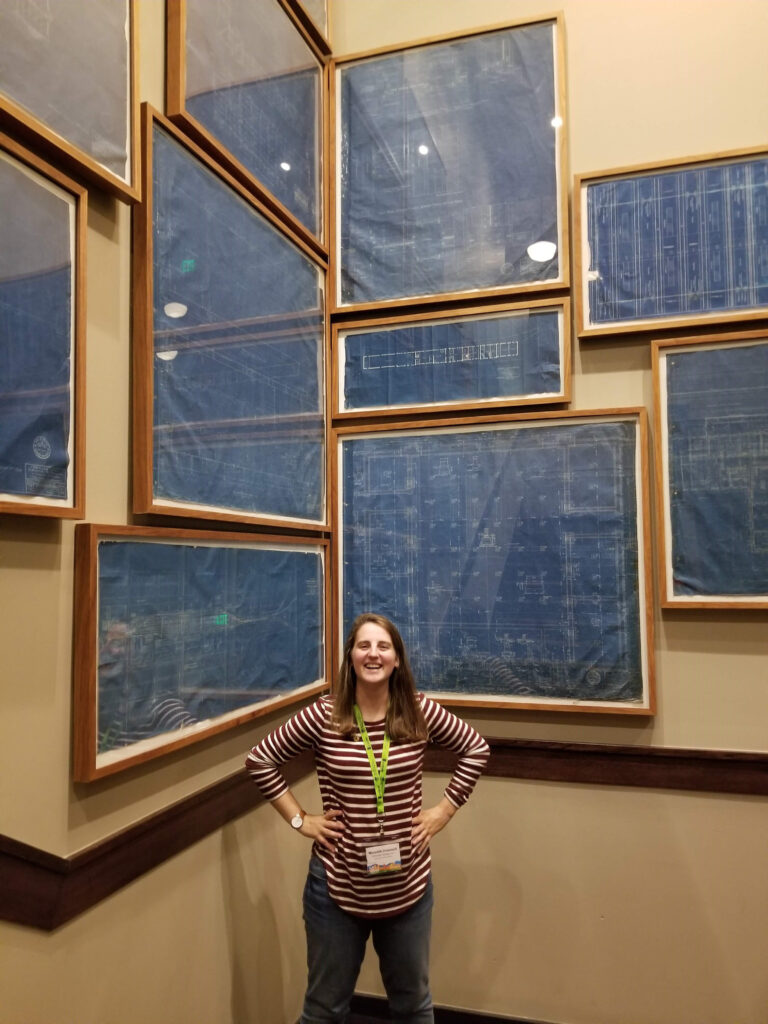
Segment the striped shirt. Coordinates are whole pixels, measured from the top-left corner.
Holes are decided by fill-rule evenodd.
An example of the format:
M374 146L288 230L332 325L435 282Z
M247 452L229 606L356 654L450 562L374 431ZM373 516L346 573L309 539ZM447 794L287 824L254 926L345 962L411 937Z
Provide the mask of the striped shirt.
M313 748L324 812L341 808L345 827L332 852L315 843L312 851L325 865L330 895L343 910L362 917L377 918L399 914L415 903L426 889L431 863L429 847L414 855L411 848L412 819L422 810L422 775L426 741L392 744L389 754L384 799L385 814L384 835L380 835L373 778L364 744L358 736L347 740L330 724L334 699L326 694L294 716L254 747L246 759L246 768L267 800L275 800L290 788L278 768L301 751ZM455 807L460 807L469 797L489 755L489 746L478 732L434 701L420 694L419 699L429 733L429 741L459 754L455 770L444 794ZM400 844L402 871L372 875L367 872L366 847L396 841ZM365 723L376 762L380 766L384 734L384 720Z

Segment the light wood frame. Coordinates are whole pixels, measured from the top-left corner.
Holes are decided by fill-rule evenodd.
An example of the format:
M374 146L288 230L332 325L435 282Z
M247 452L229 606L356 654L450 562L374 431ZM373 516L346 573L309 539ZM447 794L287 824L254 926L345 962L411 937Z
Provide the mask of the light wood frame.
M279 0L299 20L307 34L311 35L315 42L318 51L330 58L332 50L331 17L332 0L325 0L326 16L326 26L325 30L310 13L309 5L302 0Z
M556 411L498 416L493 415L394 423L376 423L365 426L345 424L335 427L333 433L333 521L336 529L334 563L335 571L332 579L335 620L333 643L334 669L339 665L344 642L343 596L346 586L343 576L344 557L343 544L343 491L341 450L345 441L372 438L383 431L392 436L417 434L452 433L464 430L509 429L532 426L625 421L635 423L635 493L636 507L638 615L636 626L638 630L643 694L641 700L582 700L567 698L544 698L535 694L520 696L444 693L429 693L444 704L465 707L484 707L523 710L579 712L606 714L650 716L655 714L656 702L654 655L654 617L653 612L649 466L647 413L644 407L580 411ZM417 677L417 686L424 686Z
M328 152L330 193L329 198L329 245L332 255L329 288L329 308L332 314L356 314L372 310L458 302L473 302L478 299L566 289L570 282L567 150L567 118L564 29L564 19L560 12L533 18L516 20L466 31L428 37L401 45L394 45L348 55L331 60L329 68L330 124L330 141ZM338 152L341 141L338 80L341 71L352 63L486 34L548 23L555 29L554 84L556 111L553 126L555 131L556 215L559 240L559 277L551 280L504 284L500 286L434 294L422 294L368 301L344 303L340 301L340 229L341 199L338 187L339 167Z
M294 0L272 0L285 14L307 47L308 53L318 64L320 93L318 135L317 198L321 208L319 212L320 231L316 234L300 221L266 185L259 181L251 171L209 130L186 108L186 79L187 73L186 48L187 0L166 0L166 116L285 224L326 264L328 260L327 237L328 209L327 167L328 157L328 82L327 65L330 49L307 13Z
M27 110L12 99L0 92L0 128L6 127L24 142L40 151L43 156L64 168L67 172L92 184L129 203L138 203L141 198L139 178L139 109L137 71L138 66L136 16L136 0L128 0L128 33L126 41L126 62L129 76L128 91L129 107L126 118L129 175L125 179L107 168L82 148L65 138L34 111ZM93 43L84 36L79 62L83 66L89 65L89 51ZM64 107L71 105L71 98L60 95L50 99L60 101ZM89 16L94 21L98 19L98 11L90 11ZM105 0L111 4L115 0Z
M87 216L88 197L86 189L9 137L0 133L0 150L42 179L41 187L45 187L45 181L68 194L73 205L71 225L72 271L72 307L70 347L70 437L69 441L71 493L66 499L0 494L0 512L29 515L74 519L82 518L85 513L85 364L86 324L85 299Z
M330 678L330 647L328 642L330 615L328 540L275 534L232 533L191 530L170 530L152 527L88 524L79 524L75 531L74 704L74 777L76 781L88 782L146 762L306 699L326 689ZM320 637L325 678L301 685L283 695L259 701L217 717L129 744L101 754L97 748L99 684L99 544L103 541L134 541L198 547L202 545L222 548L263 549L318 553L323 574L323 591L318 597L323 618Z
M673 556L675 544L685 543L686 537L674 538L672 525L669 462L668 451L670 427L668 415L667 360L679 353L717 349L727 352L729 348L759 344L768 347L768 329L657 340L652 342L652 361L655 407L655 439L654 443L657 538L661 606L666 609L710 609L725 610L768 609L768 586L765 593L755 595L721 594L715 593L675 594ZM728 458L729 469L733 470L737 455L735 451ZM739 407L734 407L734 415L739 416ZM709 458L712 463L716 457L713 453ZM768 416L768 401L765 407Z
M142 138L143 144L142 183L144 200L134 213L133 225L133 511L138 514L150 513L201 519L323 531L327 529L328 486L326 477L322 519L316 520L294 519L266 513L220 509L187 502L165 501L155 497L153 483L154 438L153 413L154 377L154 351L152 135L155 124L221 180L222 184L244 199L265 221L312 262L322 278L325 268L312 248L301 238L281 223L273 213L158 112L145 103L142 108ZM318 415L325 417L327 437L327 393L320 396ZM321 349L327 363L327 316L323 314L325 337ZM254 334L260 331L260 325L254 322ZM268 317L270 324L275 325L275 317ZM328 387L322 380L323 393ZM266 337L262 326L260 337Z
M445 412L509 408L520 406L568 403L571 397L571 360L570 303L568 298L492 305L459 307L449 312L428 312L404 313L384 318L369 317L334 322L331 327L331 387L334 418L340 420L362 419L373 416L400 416L413 413ZM344 371L343 367L344 341L347 335L412 326L437 326L458 321L479 321L525 314L529 312L557 312L560 331L560 390L544 393L524 393L483 399L412 404L380 405L357 409L343 408Z
M587 198L590 187L601 184L648 177L689 170L694 171L736 163L742 163L759 158L768 160L768 149L756 148L715 153L682 160L668 160L575 175L573 187L574 251L574 282L577 328L578 335L585 339L621 336L678 327L701 327L760 319L768 319L768 305L718 310L646 317L642 319L624 319L595 323L590 320L588 288L590 280L589 230L587 222Z

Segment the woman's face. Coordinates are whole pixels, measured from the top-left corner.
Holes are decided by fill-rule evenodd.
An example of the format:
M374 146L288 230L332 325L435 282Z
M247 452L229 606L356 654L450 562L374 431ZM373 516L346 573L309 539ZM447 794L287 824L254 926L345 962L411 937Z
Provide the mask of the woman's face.
M357 680L364 685L387 684L392 673L399 663L390 634L386 629L376 623L366 622L357 630L351 652L351 660Z

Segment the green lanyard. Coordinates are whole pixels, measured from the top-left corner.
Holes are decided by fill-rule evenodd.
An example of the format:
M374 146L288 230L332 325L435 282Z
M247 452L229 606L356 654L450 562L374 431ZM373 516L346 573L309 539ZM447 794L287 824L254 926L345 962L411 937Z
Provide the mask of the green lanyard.
M389 736L385 732L384 736L380 766L377 766L375 757L359 705L354 704L353 710L362 741L365 747L372 773L377 803L377 819L379 823L381 832L383 833L384 812L384 797L388 757L390 744Z

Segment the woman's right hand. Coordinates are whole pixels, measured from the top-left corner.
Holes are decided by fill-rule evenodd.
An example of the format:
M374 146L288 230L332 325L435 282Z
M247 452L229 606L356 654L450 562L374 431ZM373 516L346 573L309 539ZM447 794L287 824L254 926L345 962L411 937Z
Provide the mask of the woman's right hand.
M305 814L302 827L298 831L304 836L311 839L329 851L333 850L336 842L345 830L344 822L341 820L343 813L339 808L328 811L321 815Z

